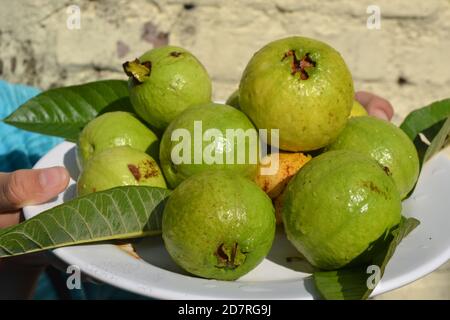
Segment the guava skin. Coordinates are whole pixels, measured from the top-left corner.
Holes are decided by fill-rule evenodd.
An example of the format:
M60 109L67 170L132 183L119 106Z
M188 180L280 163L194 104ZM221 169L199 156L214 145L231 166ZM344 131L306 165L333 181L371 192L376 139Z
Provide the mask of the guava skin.
M392 123L374 117L366 116L350 119L346 127L332 144L327 147L328 150L351 150L356 151L371 157L377 161L391 175L397 186L402 199L407 196L414 186L418 178L420 168L417 151L413 143L403 131Z
M78 143L80 156L83 164L87 162L90 158L107 149L120 146L129 146L135 149L146 152L154 158L158 159L159 153L159 141L157 136L131 113L127 112L118 111L116 112L109 112L101 115L89 122L84 128L80 134Z
M290 37L272 42L255 53L244 71L239 88L239 101L241 109L248 115L258 129L280 129L279 149L290 151L307 151L319 149L333 141L344 127L352 107L354 94L352 77L344 61L338 52L323 42L303 37Z
M354 100L350 115L350 117L368 116L368 112L367 111L358 101Z
M160 151L160 160L162 169L169 185L173 188L190 176L208 170L227 170L235 174L253 178L256 174L258 166L258 158L257 156L259 144L256 129L246 115L233 107L221 104L210 103L202 105L191 107L174 119L164 133L161 140ZM219 142L214 139L213 149L217 155L221 158L223 163L205 163L205 159L201 158L201 163L195 164L195 144L194 121L201 121L203 134L209 129L215 129L219 130L223 137ZM175 139L175 141L171 141L172 134L179 131L181 129L188 130L189 136L188 140L191 146L191 150L189 159L183 163L175 164L172 158L172 152L179 153L174 151L180 143L184 142L184 138ZM245 160L242 164L237 161L238 153L232 150L238 150L238 139L226 138L226 129L241 129L245 132L253 132L256 138L255 141L245 140ZM201 150L196 151L199 158L205 153L205 149L213 142L203 140ZM255 152L255 161L250 161L250 156ZM233 159L232 163L226 163L227 156ZM202 151L201 155L198 151Z
M287 236L294 246L304 255L311 264L321 269L330 270L338 269L352 262L370 248L374 242L387 236L389 230L400 222L401 216L401 200L393 180L374 160L367 156L351 151L342 150L327 152L309 161L290 182L283 196L282 216Z
M239 90L235 90L227 99L225 104L237 108L235 109L240 109L239 98Z
M164 178L158 165L152 157L145 153L127 146L113 148L107 149L97 154L88 161L80 175L77 184L77 193L79 197L90 193L109 189L115 187L127 185L140 185L166 188L166 184Z
M258 186L248 179L222 171L207 171L191 177L183 182L173 192L164 209L162 225L162 234L165 246L170 255L177 264L187 271L200 277L223 280L235 280L255 268L265 257L271 248L275 233L275 223L274 210L270 199Z
M212 86L210 78L204 66L188 51L182 48L173 46L167 46L153 49L147 52L138 59L139 63L148 65L148 73L141 78L142 83L131 76L129 80L129 89L131 102L137 114L151 125L159 130L164 130L173 119L181 112L190 106L210 102L211 98ZM128 75L132 75L127 70L127 62L124 67Z

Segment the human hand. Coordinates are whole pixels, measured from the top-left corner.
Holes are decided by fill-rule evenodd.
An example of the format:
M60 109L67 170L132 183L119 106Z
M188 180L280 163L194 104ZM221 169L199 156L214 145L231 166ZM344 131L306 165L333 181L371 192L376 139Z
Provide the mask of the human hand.
M46 202L64 190L67 186L69 182L69 174L65 168L61 167L53 167L53 168L30 170L20 170L10 173L0 173L0 229L15 225L21 221L21 210L24 206ZM42 271L47 263L47 258L45 254L31 254L29 255L21 256L0 260L0 299L12 299L30 298L39 275Z
M376 95L369 92L363 91L358 91L355 95L355 99L367 110L369 114L378 118L389 121L393 117L394 111L392 106L389 101Z
M69 175L66 169L62 167L51 167L53 168L30 170L20 170L10 173L0 173L0 229L16 224L20 222L20 213L22 208L27 205L43 203L54 197L65 189L69 182Z

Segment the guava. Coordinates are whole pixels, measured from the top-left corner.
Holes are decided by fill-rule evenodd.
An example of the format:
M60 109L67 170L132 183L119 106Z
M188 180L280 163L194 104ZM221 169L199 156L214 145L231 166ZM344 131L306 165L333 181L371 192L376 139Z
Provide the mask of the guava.
M292 243L307 259L310 263L319 268L330 270L340 268L354 261L379 240L387 236L390 230L400 222L401 214L401 203L400 196L393 180L374 160L367 156L353 151L341 150L326 152L308 162L289 183L283 195L282 213L285 230L288 238Z
M345 126L352 107L354 94L352 77L348 68L341 56L336 50L324 43L313 39L302 37L289 37L269 43L253 56L243 72L239 88L239 103L241 108L250 118L258 129L279 129L279 149L290 151L306 151L319 149L325 146L335 139Z
M173 188L189 176L208 170L226 170L238 175L254 178L258 164L259 141L256 129L244 113L230 106L213 103L190 107L174 119L164 133L160 144L160 160L162 169L169 185Z
M145 152L134 149L128 146L121 146L107 149L93 156L85 165L78 179L77 186L77 192L79 196L120 186L129 185L142 185L166 188L166 183L159 167L155 160Z
M162 225L162 234L165 246L170 255L177 264L187 271L200 277L224 280L234 280L244 275L257 266L265 257L271 248L275 232L275 224L274 211L270 198L253 182L243 177L224 171L207 171L191 177L182 182L173 192L164 209Z
M159 141L156 135L132 114L128 112L116 111L118 112L109 112L101 115L89 122L83 129L80 134L78 144L82 163L86 163L91 157L109 148L120 146L129 146L135 149L146 152L154 158L158 158L159 154Z
M334 142L327 147L328 150L353 150L371 157L376 160L393 179L396 184L402 198L404 198L413 188L417 180L419 173L419 161L417 151L413 143L403 131L392 123L373 117L365 116L350 119L346 127L340 134Z
M281 152L277 153L273 153L268 155L261 160L260 168L274 165L275 161L278 161L278 169L272 174L263 174L259 169L255 181L260 188L272 199L276 198L281 194L291 178L311 159L311 155L306 155L302 153L294 153Z
M350 115L350 117L367 116L368 114L366 109L356 100L354 100Z
M129 77L129 92L131 102L137 114L158 130L164 130L173 119L181 112L190 106L210 102L212 87L210 78L205 68L193 54L183 48L172 46L165 46L148 51L138 59L124 63L124 71Z
M226 104L236 108L236 109L240 109L239 98L239 90L235 90L228 98L226 101Z
M312 158L310 155L306 155L302 153L296 153L280 152L278 153L273 153L266 156L261 160L255 181L258 186L273 200L275 210L276 222L278 224L282 224L281 212L282 202L282 194L291 178L296 175L299 170ZM278 168L275 173L269 174L263 173L261 169L267 166L273 166L275 161L278 161Z

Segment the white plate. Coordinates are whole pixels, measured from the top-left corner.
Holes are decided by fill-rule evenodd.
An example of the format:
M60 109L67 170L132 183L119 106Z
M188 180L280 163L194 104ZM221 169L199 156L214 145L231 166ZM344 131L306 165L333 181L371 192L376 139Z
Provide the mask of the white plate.
M155 298L176 299L312 299L317 297L306 263L299 261L287 262L286 257L299 256L279 229L273 248L268 257L255 269L237 281L229 282L202 279L187 275L173 263L164 248L160 236L142 240L137 246L138 252L143 259L136 259L113 245L102 244L67 247L54 250L55 254L69 264L78 266L85 273L99 280L132 292ZM413 196L403 203L403 215L418 218L422 223L400 245L388 265L384 277L374 291L375 295L403 286L420 278L431 272L447 261L450 256L450 159L441 152L427 163L424 168ZM52 201L42 205L25 207L24 216L28 219L43 211L73 198L75 189L75 179L79 175L75 160L76 147L73 143L63 142L38 161L34 168L42 168L59 165L64 165L70 172L72 177L69 188Z

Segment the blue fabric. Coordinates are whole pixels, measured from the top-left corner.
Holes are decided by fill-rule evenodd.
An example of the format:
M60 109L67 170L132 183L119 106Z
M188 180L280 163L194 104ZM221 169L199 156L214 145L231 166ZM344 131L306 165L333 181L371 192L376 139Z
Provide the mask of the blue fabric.
M25 168L31 168L36 161L50 149L62 141L62 139L32 133L21 130L1 122L0 123L0 171L7 172ZM2 119L11 113L20 105L32 97L39 93L38 89L32 87L21 85L12 85L0 80L0 118Z
M52 148L63 140L62 139L28 132L15 128L0 121L0 172L9 172L14 170L31 168L35 163L38 160ZM3 119L17 109L20 105L39 93L38 89L27 86L10 84L4 81L0 80L0 119ZM142 297L113 287L108 285L101 285L90 283L83 283L82 289L69 291L72 299L142 299ZM58 296L46 273L41 275L35 295L35 299L58 299ZM66 275L61 274L61 279L66 279Z

